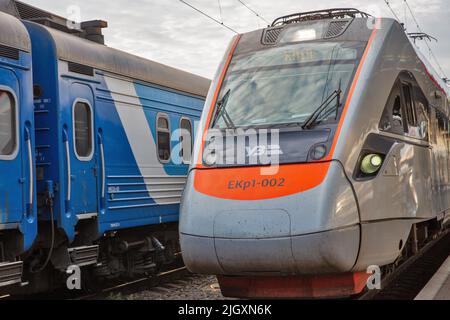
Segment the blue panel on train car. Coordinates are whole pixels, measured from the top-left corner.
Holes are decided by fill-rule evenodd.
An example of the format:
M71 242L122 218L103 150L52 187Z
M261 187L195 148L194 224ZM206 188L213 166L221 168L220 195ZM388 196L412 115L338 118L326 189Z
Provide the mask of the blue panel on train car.
M67 120L63 122L66 126L64 129L67 136L64 140L66 155L66 161L69 160L69 166L66 165L66 173L71 177L68 180L66 201L70 202L65 206L74 212L72 213L79 217L83 215L97 213L98 209L97 184L97 163L94 110L95 110L94 99L91 87L87 84L82 84L78 82L68 82L66 88L65 84L59 84L68 95L61 93L62 108L61 113L63 113Z
M35 83L41 87L43 95L36 103L37 166L40 173L38 181L38 193L45 196L47 182L53 183L55 190L53 212L45 206L39 208L40 217L44 222L54 218L70 244L79 236L88 244L101 237L106 232L178 221L180 199L186 180L188 162L173 161L177 158L169 154L181 139L175 134L182 122L193 131L196 122L200 117L204 101L198 94L206 94L208 82L204 79L98 45L77 38L36 24L25 22L33 41L33 49L43 53L34 57L35 66ZM160 136L157 122L161 116L167 125ZM161 85L150 85L152 79L180 89L175 90ZM90 60L92 55L101 53L105 56L103 61ZM179 79L184 77L194 85L187 85ZM90 224L89 232L80 230ZM150 68L148 73L142 73L142 68ZM89 63L79 60L82 55ZM164 151L158 146L165 142ZM137 81L132 77L139 77L145 80ZM103 71L116 69L116 73ZM192 131L189 140L194 139ZM187 152L191 154L191 146Z
M14 71L8 70L0 64L0 167L0 190L2 191L0 195L0 223L5 223L20 222L22 218L24 207L24 189L22 181L22 159L23 154L19 150L20 141L19 136L18 122L20 105L18 105L18 92L20 92L20 86Z
M5 47L4 40L1 45L0 64L0 247L5 248L15 248L8 251L2 251L0 262L5 258L13 261L21 254L31 247L37 235L37 230L34 158L34 132L33 109L33 96L31 66L31 55L28 48L22 47L30 41L23 25L17 20L0 12L0 25L2 29L14 28L17 38L11 39ZM6 238L13 243L3 243ZM1 236L9 234L4 240ZM19 41L21 37L23 41Z
M71 130L71 122L62 122L60 103L60 84L58 80L58 64L55 44L45 28L34 23L24 22L32 40L33 52L40 52L33 56L33 77L34 85L40 89L41 93L40 97L35 100L36 146L37 193L41 200L38 209L38 217L43 221L48 221L52 219L52 215L59 228L64 231L65 236L71 241L75 238L75 231L74 227L77 221L76 215L72 213L68 199L68 174L67 165L66 142L72 143L69 130ZM50 182L54 187L53 212L45 204L47 196L47 186ZM72 108L61 109L70 116Z
M199 98L157 87L138 83L105 75L102 87L98 89L96 109L96 116L101 144L99 165L100 171L105 171L105 178L100 183L102 213L99 218L101 232L109 230L128 228L143 225L166 223L178 220L179 202L186 178L188 164L159 159L156 123L159 116L167 120L169 132L173 134L178 129L181 117L188 119L193 123L200 117L203 101ZM179 142L171 140L171 149Z

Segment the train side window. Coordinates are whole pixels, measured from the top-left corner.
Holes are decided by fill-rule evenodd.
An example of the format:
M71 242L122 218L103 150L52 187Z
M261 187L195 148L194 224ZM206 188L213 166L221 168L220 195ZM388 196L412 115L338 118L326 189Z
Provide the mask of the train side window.
M92 111L91 107L88 103L79 101L74 104L74 125L75 147L75 151L78 158L85 161L91 159L93 152L93 124Z
M17 125L16 106L15 99L12 94L6 91L0 90L0 157L4 159L11 156L15 153L17 144Z
M437 111L436 115L437 119L438 129L438 134L442 135L443 138L446 134L448 125L447 120L445 115L439 111Z
M404 120L404 114L402 106L402 102L400 86L397 82L392 90L390 95L380 123L380 130L400 134L404 134L405 130L406 130L405 126L406 124Z
M182 118L180 122L180 130L181 128L180 139L181 145L182 147L180 156L182 157L183 161L185 164L189 164L191 162L192 150L192 125L190 120L186 118Z
M411 85L407 83L402 83L402 89L404 97L405 104L406 116L408 123L409 126L416 126L416 118L414 104L412 93Z
M157 142L158 156L161 162L169 162L171 154L170 143L170 129L168 116L165 114L159 114L157 118Z
M428 141L429 139L430 114L429 103L422 90L418 86L414 86L414 92L415 110L417 126L418 138L423 139Z

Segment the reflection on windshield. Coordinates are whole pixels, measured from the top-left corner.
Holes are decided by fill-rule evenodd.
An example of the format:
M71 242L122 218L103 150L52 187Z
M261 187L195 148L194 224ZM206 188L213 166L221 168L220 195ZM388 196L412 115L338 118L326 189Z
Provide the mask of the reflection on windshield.
M227 102L226 110L235 127L246 127L303 122L341 85L344 98L354 73L365 44L358 42L313 42L286 46L261 51L235 58L232 62L221 90L221 98L227 92L231 92ZM214 125L215 129L228 127L222 116ZM335 120L335 115L330 115L329 120Z

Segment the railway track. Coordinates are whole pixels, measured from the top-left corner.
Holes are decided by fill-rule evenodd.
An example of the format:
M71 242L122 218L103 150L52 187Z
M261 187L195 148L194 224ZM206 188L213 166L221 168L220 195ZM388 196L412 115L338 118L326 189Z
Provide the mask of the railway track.
M146 290L150 290L172 282L180 281L184 278L190 278L192 275L183 264L181 254L178 254L175 262L168 266L155 276L145 277L136 280L128 281L119 280L110 282L100 285L96 285L95 288L90 288L87 292L86 290L76 291L71 291L64 289L57 290L50 294L18 295L6 295L0 296L0 300L89 300L104 299L111 295L129 295Z
M450 253L450 232L448 231L429 243L422 249L420 253L406 261L394 272L382 280L382 290L370 290L357 298L360 300L413 300L425 286L448 257Z
M192 275L185 266L159 273L158 275L148 278L144 278L137 280L102 289L99 291L91 294L81 295L77 297L70 298L67 300L98 300L105 299L114 295L121 297L134 294L146 290L150 290L153 288L159 288L165 285L183 284L183 279Z

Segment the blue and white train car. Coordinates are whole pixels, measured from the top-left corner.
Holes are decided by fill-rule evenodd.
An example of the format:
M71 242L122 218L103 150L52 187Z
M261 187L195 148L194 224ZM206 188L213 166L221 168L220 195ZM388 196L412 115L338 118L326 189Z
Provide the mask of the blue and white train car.
M26 29L20 21L12 16L0 12L0 287L22 282L21 281L23 266L22 257L31 247L37 235L36 202L34 175L34 136L32 74L31 43Z
M70 264L93 265L97 276L111 277L155 272L160 265L171 260L178 250L177 227L180 200L189 167L195 123L200 117L210 82L206 79L110 48L106 46L30 22L24 22L30 35L33 49L35 106L38 212L42 233L38 239L43 249L31 269L44 269L48 256L55 269L65 270Z

